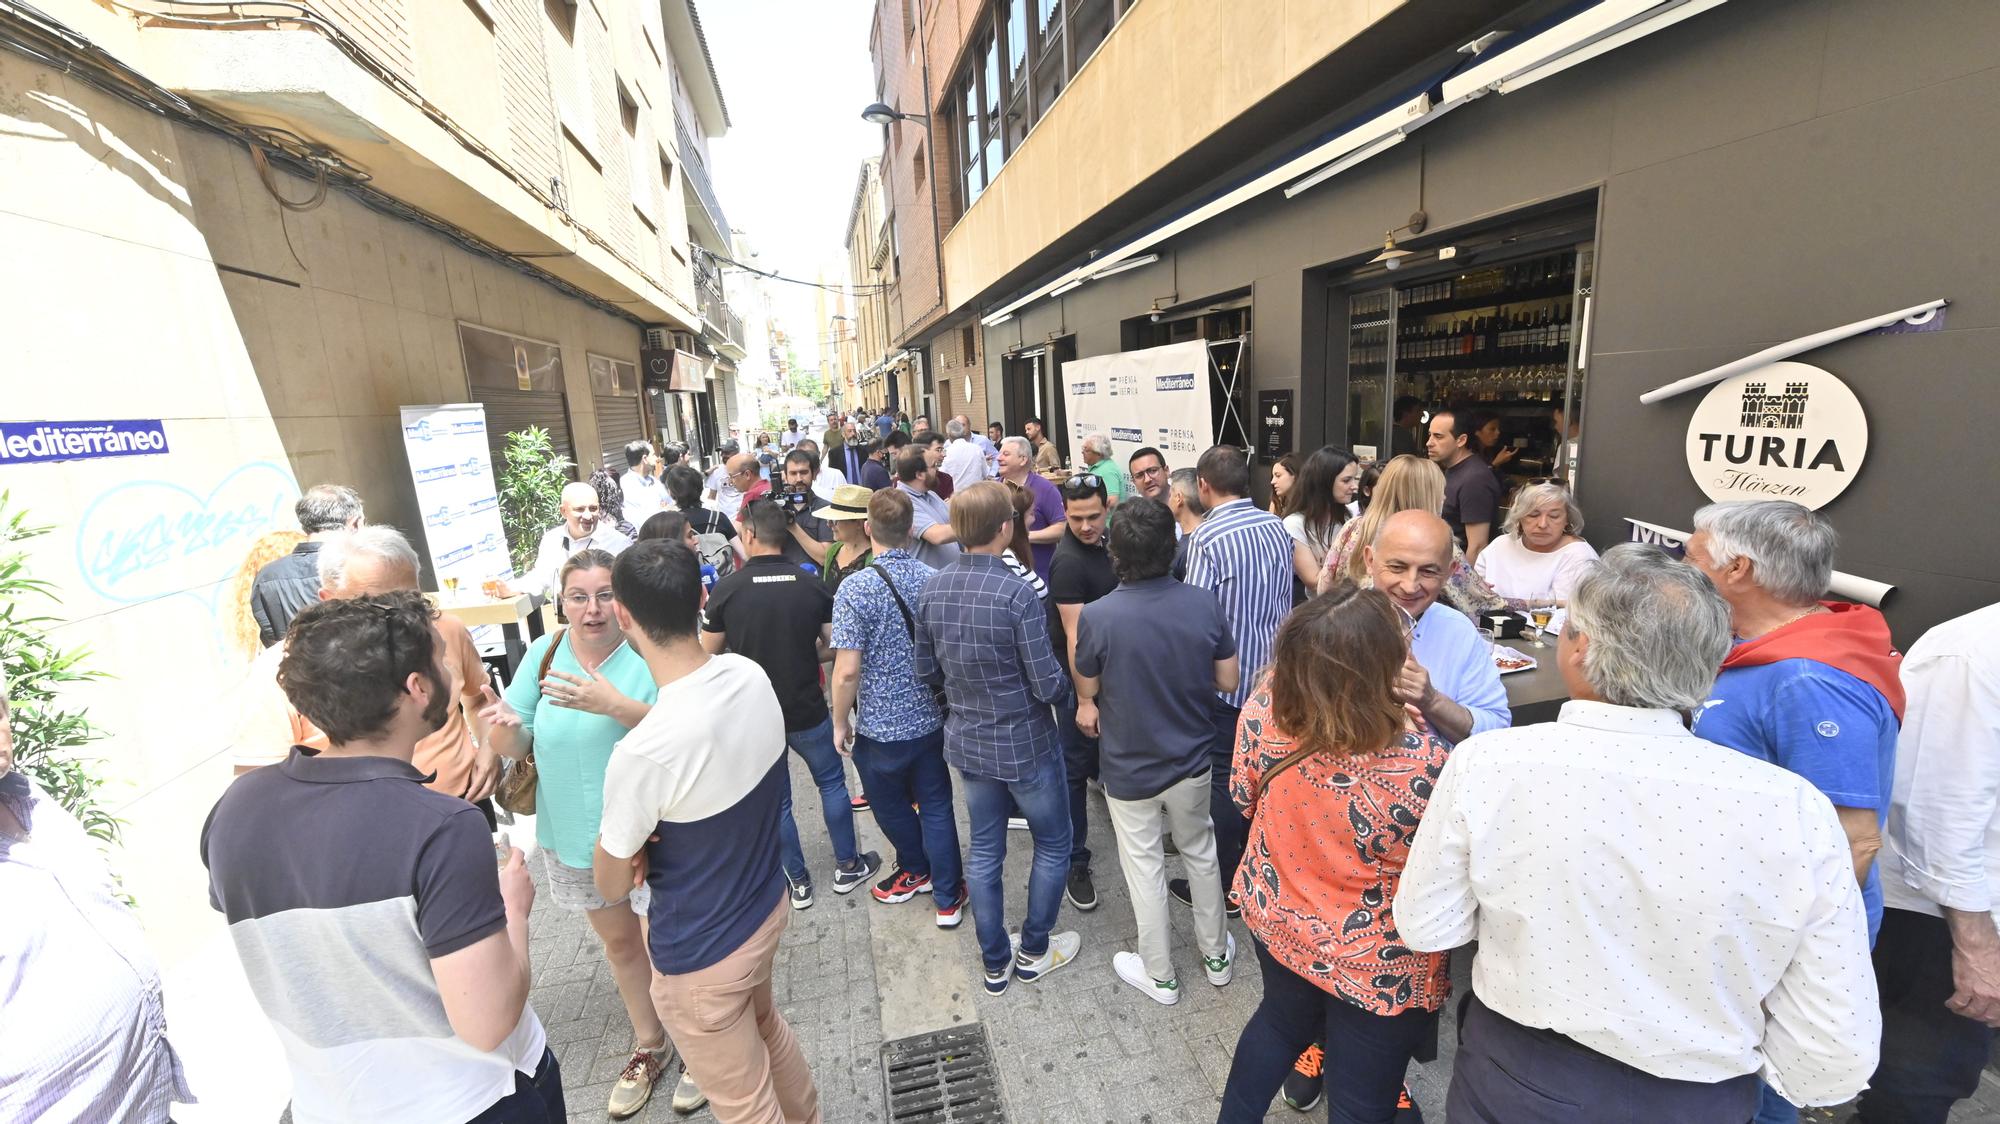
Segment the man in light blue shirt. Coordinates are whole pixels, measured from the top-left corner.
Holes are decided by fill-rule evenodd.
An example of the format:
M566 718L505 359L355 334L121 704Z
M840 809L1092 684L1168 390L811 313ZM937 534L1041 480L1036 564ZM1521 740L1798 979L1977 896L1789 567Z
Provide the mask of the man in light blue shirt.
M1504 688L1491 654L1472 622L1452 607L1436 603L1453 561L1453 541L1449 525L1433 513L1410 508L1386 519L1374 542L1364 546L1364 558L1375 586L1412 618L1411 651L1398 682L1398 696L1419 710L1435 735L1453 744L1475 734L1509 726L1512 720Z

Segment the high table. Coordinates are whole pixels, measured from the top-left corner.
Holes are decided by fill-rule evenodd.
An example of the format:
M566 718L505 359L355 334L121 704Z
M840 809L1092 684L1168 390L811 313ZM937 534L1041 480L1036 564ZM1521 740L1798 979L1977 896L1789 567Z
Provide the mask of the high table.
M1567 688L1555 664L1555 645L1546 640L1544 648L1535 648L1526 639L1502 641L1502 646L1513 647L1539 661L1535 668L1503 675L1502 681L1507 693L1513 727L1555 720L1562 704L1568 700Z
M543 634L541 615L536 609L536 598L524 593L506 598L491 598L481 592L469 591L448 600L437 592L426 592L425 597L442 612L454 617L469 627L497 625L501 627L505 645L506 665L509 678L524 657L526 644L522 635L522 622L526 621L530 640Z

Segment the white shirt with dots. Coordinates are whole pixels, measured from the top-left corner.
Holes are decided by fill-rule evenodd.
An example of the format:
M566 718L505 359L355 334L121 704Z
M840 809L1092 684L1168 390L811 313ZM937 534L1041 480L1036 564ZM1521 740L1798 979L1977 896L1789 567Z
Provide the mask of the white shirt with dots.
M1847 843L1831 804L1803 778L1691 734L1672 712L1571 700L1555 722L1481 733L1455 747L1423 817L1394 904L1400 936L1413 949L1438 952L1478 940L1473 989L1489 1008L1520 1024L1556 1031L1591 1049L1664 1079L1715 1082L1754 1072L1793 1103L1832 1106L1858 1094L1875 1068L1881 1027L1864 910Z

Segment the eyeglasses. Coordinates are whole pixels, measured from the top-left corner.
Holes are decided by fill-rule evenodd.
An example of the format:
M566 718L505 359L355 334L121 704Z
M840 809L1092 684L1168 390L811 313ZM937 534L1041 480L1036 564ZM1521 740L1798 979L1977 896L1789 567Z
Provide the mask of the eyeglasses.
M567 594L562 599L566 605L573 609L582 609L590 605L593 600L600 606L610 606L615 600L614 591L606 590L593 595L580 593Z
M1062 494L1066 499L1082 499L1094 495L1106 495L1106 483L1100 476L1086 473L1070 477L1062 486Z

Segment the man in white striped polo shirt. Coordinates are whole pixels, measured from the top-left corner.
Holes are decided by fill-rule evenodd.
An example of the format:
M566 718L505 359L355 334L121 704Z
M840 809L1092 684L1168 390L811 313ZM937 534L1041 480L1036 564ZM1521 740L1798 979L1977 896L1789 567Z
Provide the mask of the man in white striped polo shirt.
M1293 604L1292 541L1282 522L1249 500L1250 470L1241 450L1220 444L1203 453L1196 466L1198 497L1208 513L1189 545L1186 583L1215 592L1236 643L1242 678L1234 691L1215 695L1215 738L1211 746L1211 816L1215 823L1218 861L1224 886L1232 885L1246 843L1247 823L1228 795L1237 723L1241 708L1271 659L1276 632ZM1169 888L1182 902L1188 902L1185 880L1176 880Z

